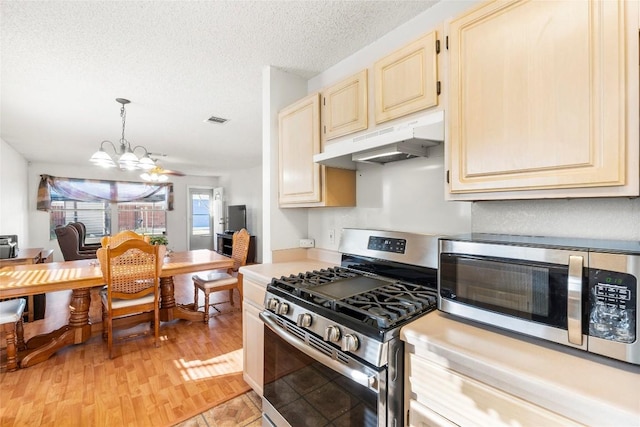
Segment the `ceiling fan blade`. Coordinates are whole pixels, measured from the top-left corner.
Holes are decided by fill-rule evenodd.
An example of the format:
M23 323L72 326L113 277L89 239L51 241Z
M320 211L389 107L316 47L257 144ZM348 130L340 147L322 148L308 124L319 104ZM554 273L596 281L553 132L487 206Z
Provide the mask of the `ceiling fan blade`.
M168 175L181 176L185 176L185 173L179 171L175 171L171 170L162 169L161 173L164 174Z

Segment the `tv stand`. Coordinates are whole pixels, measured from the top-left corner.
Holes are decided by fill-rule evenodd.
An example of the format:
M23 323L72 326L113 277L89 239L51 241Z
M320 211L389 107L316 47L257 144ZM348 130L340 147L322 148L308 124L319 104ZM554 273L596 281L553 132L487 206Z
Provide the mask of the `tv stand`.
M233 233L217 233L217 252L223 255L231 257L232 253L232 245ZM255 263L256 247L255 236L251 235L250 238L246 264L251 264Z

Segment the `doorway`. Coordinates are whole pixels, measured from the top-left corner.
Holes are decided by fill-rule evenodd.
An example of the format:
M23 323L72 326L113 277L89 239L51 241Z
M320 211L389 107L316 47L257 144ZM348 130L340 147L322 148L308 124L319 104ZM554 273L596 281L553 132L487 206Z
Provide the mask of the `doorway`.
M213 188L189 188L189 250L205 249L214 250L213 213Z

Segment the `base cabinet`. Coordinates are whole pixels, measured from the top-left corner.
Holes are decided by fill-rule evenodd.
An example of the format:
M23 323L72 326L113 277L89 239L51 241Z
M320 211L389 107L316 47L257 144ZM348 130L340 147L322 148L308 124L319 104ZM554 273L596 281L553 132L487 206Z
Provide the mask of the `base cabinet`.
M266 284L262 285L251 280L247 280L246 275L243 284L244 297L242 310L243 330L243 378L253 389L258 395L262 396L263 390L263 361L264 339L264 325L259 315L262 310L263 303L266 290Z
M407 421L407 426L418 427L456 427L457 425L443 417L437 413L413 399L409 400L408 410L409 418Z
M410 398L405 408L409 413L409 426L512 426L516 425L529 426L578 426L583 425L553 412L457 372L413 352L409 351L407 357L406 383L410 388Z

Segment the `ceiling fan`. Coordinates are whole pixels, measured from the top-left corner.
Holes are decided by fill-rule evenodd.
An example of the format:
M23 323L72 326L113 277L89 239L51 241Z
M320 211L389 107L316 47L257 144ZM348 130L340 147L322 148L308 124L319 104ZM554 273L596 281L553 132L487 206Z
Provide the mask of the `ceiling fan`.
M164 182L168 180L168 175L177 176L185 176L185 173L178 171L165 169L156 159L152 159L156 166L145 172L140 175L143 180L153 182Z

